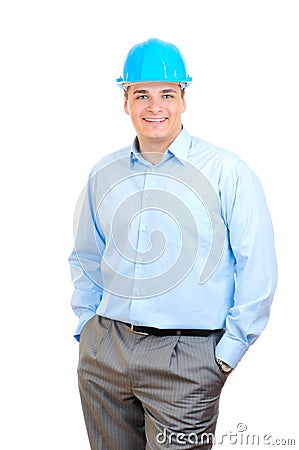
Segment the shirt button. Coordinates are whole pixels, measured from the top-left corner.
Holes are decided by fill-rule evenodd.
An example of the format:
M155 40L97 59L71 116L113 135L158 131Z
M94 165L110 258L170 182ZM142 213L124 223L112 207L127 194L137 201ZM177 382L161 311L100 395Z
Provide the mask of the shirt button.
M141 295L141 291L142 290L138 289L135 291L135 295L138 297L142 296Z
M146 232L148 230L147 226L143 226L142 229L143 232Z

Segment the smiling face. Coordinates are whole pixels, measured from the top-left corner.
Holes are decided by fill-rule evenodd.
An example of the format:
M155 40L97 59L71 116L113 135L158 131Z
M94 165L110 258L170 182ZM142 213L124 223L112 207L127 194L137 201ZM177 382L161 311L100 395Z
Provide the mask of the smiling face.
M150 151L165 152L169 146L181 131L182 127L181 120L181 114L185 111L186 107L185 100L180 85L174 83L156 82L151 82L147 83L135 83L129 86L125 98L124 107L125 111L130 117L137 134L141 151Z

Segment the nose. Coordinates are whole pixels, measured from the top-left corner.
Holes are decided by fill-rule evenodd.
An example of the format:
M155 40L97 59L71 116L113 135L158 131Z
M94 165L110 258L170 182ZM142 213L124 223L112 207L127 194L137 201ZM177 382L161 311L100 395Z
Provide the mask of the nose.
M152 97L149 102L147 109L148 111L153 113L155 114L159 113L162 109L162 107L160 103L160 99L158 98Z

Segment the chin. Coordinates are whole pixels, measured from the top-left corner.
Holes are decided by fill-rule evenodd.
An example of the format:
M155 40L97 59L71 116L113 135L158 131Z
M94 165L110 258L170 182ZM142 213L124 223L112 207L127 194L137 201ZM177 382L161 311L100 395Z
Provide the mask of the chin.
M145 132L144 135L145 136L150 139L150 138L155 139L168 139L171 134L170 132L163 130L154 130L151 132Z

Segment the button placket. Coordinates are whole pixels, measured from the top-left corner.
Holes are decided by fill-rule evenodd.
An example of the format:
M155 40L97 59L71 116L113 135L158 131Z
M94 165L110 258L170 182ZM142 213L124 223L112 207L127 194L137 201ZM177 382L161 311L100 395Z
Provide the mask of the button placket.
M142 281L144 274L144 262L147 258L143 258L142 254L144 250L148 245L148 232L149 228L147 223L144 222L143 211L150 207L152 204L152 199L147 191L153 188L153 172L150 168L144 175L144 182L141 205L139 225L137 244L136 251L138 255L138 262L135 267L134 293L135 299L139 299L143 296L142 285Z

